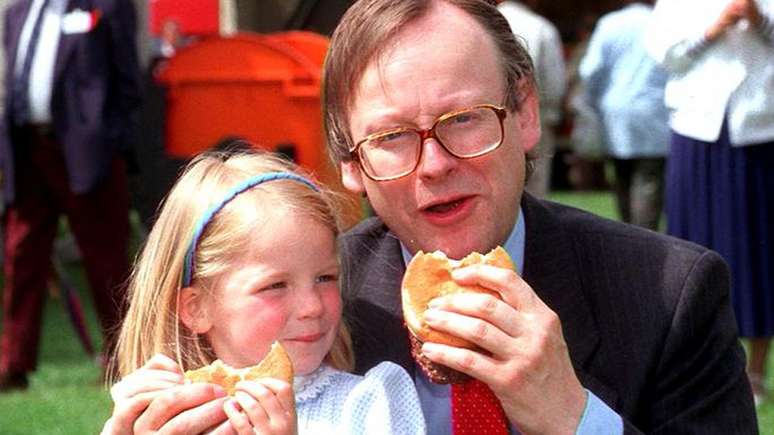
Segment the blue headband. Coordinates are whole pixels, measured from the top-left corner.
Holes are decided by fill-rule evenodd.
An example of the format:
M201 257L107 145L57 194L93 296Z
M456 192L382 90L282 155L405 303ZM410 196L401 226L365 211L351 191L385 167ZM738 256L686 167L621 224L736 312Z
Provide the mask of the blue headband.
M283 179L296 181L306 185L319 193L319 189L316 185L306 178L296 174L287 172L270 172L250 178L233 187L220 201L212 205L204 214L195 227L192 238L185 256L182 280L182 287L188 287L191 283L194 266L194 259L198 241L207 225L218 211L219 211L230 201L239 194L257 185L270 181Z

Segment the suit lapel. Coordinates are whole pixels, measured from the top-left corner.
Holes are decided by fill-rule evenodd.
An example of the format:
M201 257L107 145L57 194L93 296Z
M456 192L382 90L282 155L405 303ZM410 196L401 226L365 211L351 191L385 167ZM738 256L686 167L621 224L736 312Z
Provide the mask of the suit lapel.
M75 43L84 35L78 34L66 34L62 32L60 36L59 45L57 52L54 70L54 83L59 83L60 78L76 45ZM65 11L65 14L69 13L76 9L81 9L89 12L89 8L81 4L82 2L78 0L63 0L67 2L67 7Z
M577 251L556 215L544 205L525 193L522 204L527 232L525 248L524 278L537 294L560 318L564 337L567 344L574 369L582 385L608 404L615 407L618 402L617 392L586 371L587 363L599 344L600 337L597 325L583 291L579 263L576 258Z
M30 9L32 2L31 0L27 0L15 3L9 7L6 13L7 17L6 23L9 27L5 31L9 36L9 43L6 61L7 66L6 73L9 77L13 77L15 70L15 64L19 41L23 27Z
M410 353L408 333L403 320L400 291L402 277L405 270L399 244L396 238L389 233L377 238L377 244L358 246L352 256L362 254L362 248L370 252L364 256L370 264L358 266L358 270L365 271L365 275L358 287L358 294L353 297L354 305L349 308L356 311L351 320L361 323L353 325L353 332L357 332L364 347L359 353L357 364L359 373L383 361L388 360L400 365L413 376L414 366Z
M576 252L571 240L554 214L538 201L526 194L522 203L527 232L525 248L524 279L550 308L555 311L561 320L564 337L576 372L581 371L599 343L599 335L596 323L585 297L580 279L581 275L576 257Z

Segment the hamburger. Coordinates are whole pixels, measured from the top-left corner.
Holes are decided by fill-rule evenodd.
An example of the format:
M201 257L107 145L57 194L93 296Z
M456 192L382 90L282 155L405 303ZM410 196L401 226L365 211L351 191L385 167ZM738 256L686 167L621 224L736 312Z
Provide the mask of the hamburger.
M190 382L200 382L217 384L224 388L228 395L233 396L236 390L235 385L242 380L254 380L269 377L288 382L292 387L294 374L291 360L281 344L274 341L268 354L256 365L239 369L232 367L218 359L210 364L194 370L189 370L184 373L185 379Z
M433 362L422 354L421 347L424 342L431 342L483 352L481 348L469 341L431 328L424 322L424 314L431 300L441 296L466 292L486 293L501 299L499 292L476 285L462 286L453 281L451 277L452 270L480 263L502 268L514 270L513 262L505 250L499 246L485 255L475 252L458 261L450 259L441 251L426 253L419 251L408 265L403 279L401 292L403 314L409 332L412 355L424 372L432 382L442 384L465 382L469 377L463 373Z

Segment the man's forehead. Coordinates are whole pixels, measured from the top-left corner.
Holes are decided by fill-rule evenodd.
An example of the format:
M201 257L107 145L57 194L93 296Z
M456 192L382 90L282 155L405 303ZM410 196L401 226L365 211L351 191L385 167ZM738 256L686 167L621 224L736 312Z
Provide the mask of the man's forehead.
M429 88L428 95L433 95L432 87L445 90L442 94L436 95L434 99L450 97L446 81L453 81L461 87L481 82L478 76L482 71L482 65L487 64L500 66L495 45L488 33L482 29L478 22L465 12L455 7L439 1L436 6L423 16L409 23L373 56L354 83L351 99L353 103L367 90L371 95L375 92L388 97L396 90L409 84L421 83L423 88ZM460 93L476 93L476 90L454 89ZM488 82L487 86L499 91L500 87Z

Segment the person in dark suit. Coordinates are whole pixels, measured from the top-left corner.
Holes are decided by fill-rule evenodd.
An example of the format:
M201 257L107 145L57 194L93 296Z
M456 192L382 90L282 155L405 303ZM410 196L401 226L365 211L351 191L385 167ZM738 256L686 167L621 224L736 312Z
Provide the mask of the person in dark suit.
M131 0L20 0L9 6L5 12L4 45L6 54L5 111L0 126L0 166L3 178L3 195L7 206L3 221L5 242L3 326L0 342L0 391L27 387L27 373L36 368L42 309L51 267L49 261L60 215L66 216L81 252L99 320L105 337L104 350L109 351L120 319L121 288L128 271L128 197L124 156L132 140L135 112L139 104L139 71L135 38L136 16Z
M540 137L539 107L531 61L492 2L477 0L360 0L351 7L332 36L324 73L323 96L329 151L340 167L345 188L366 195L377 214L341 236L341 285L359 373L386 359L400 364L414 376L430 434L574 433L583 434L654 433L758 433L752 396L728 298L728 269L716 253L692 244L542 200L523 193L533 150ZM414 362L401 309L400 288L406 262L417 252L441 250L458 259L473 251L484 252L503 245L514 260L518 271L478 265L457 271L452 277L461 284L478 284L497 291L503 299L481 294L460 294L435 300L424 316L429 325L477 343L482 348L471 350L424 342L421 348L427 358L468 374L474 379L453 386L433 384ZM223 413L222 392L210 386L178 385L165 371L176 372L176 366L152 361L114 387L115 412L104 433L216 429L215 433L233 433Z

